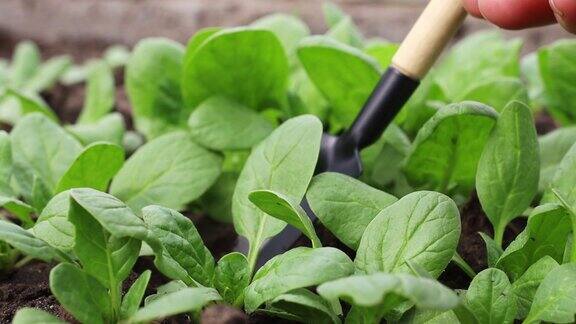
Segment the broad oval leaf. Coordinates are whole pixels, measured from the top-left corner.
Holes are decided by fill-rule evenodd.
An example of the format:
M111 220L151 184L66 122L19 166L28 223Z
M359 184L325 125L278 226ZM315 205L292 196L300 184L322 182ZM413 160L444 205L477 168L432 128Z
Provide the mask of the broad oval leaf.
M205 305L211 302L222 299L215 289L206 287L198 287L196 288L186 288L170 293L161 296L149 303L144 307L139 309L129 320L131 323L147 322L183 313L200 311Z
M69 191L65 191L58 194L51 199L41 213L32 229L35 236L46 242L54 248L67 252L72 250L74 246L74 240L75 234L73 224L68 220L68 216L70 201Z
M355 261L357 272L369 274L377 272L398 273L412 273L407 261L411 261L420 265L435 278L439 276L450 261L455 253L460 234L460 216L456 205L448 196L435 192L420 191L409 194L399 200L379 213L368 226L365 231L358 249Z
M265 140L253 149L239 177L233 196L232 207L234 226L237 232L249 240L252 253L250 257L255 258L263 240L278 233L285 227L286 223L271 217L267 215L250 202L248 195L255 190L272 190L284 195L292 201L300 201L304 195L314 171L317 161L322 133L322 125L316 117L308 115L293 118L287 121L278 128Z
M565 155L560 162L549 188L545 193L541 203L549 202L566 203L568 208L576 209L576 192L574 189L574 183L576 183L576 144L574 144ZM561 201L555 194L561 195L563 201ZM553 189L557 193L553 194Z
M357 249L363 233L368 225L380 211L397 201L395 197L384 192L371 187L353 178L337 173L323 173L313 178L306 196L311 208L322 223L342 242L353 249Z
M539 143L540 163L541 165L540 170L539 191L544 191L548 189L562 160L569 150L576 142L576 127L562 127L538 138Z
M113 180L109 192L123 201L134 210L138 211L147 205L156 204L175 209L181 209L186 204L201 196L217 179L221 170L222 158L216 154L205 149L192 141L190 135L184 132L179 131L162 136L147 143L128 159Z
M465 195L473 189L477 165L483 148L497 117L497 113L491 108L480 103L464 102L446 106L438 111L420 130L417 135L406 161L404 169L408 180L415 186L419 188L434 189L444 193L460 192Z
M261 18L253 22L251 26L272 31L279 39L288 55L289 59L293 60L297 46L301 40L310 34L310 30L306 24L296 16L280 13L276 14L272 14ZM296 62L290 62L294 64Z
M200 104L191 115L188 123L190 130L192 136L196 142L208 148L221 151L228 150L250 149L250 148L264 139L271 133L274 127L265 117L252 109L247 108L230 100L220 97L214 97L208 99Z
M101 191L106 191L110 181L122 166L124 162L124 150L119 146L115 144L105 143L95 143L86 147L76 158L70 167L62 177L56 187L55 193L59 193L74 188L89 187Z
M341 299L355 306L364 307L373 307L384 308L389 310L407 299L420 309L447 310L455 308L459 303L459 298L454 292L437 281L432 279L418 277L406 274L397 274L375 273L368 275L357 275L344 278L322 284L317 289L319 294L330 301Z
M186 53L186 64L183 71L182 88L187 107L195 107L208 98L214 96L222 96L253 109L264 109L269 102L279 102L285 94L287 85L288 69L288 61L282 45L276 36L270 31L252 28L240 27L220 31L212 35L201 44L196 50Z
M4 241L18 250L31 257L48 262L48 261L57 260L61 261L63 260L56 250L40 239L34 237L34 235L15 224L4 220L0 220L0 241Z
M333 108L331 116L339 127L346 127L352 122L378 81L380 76L377 63L370 57L355 48L341 44L327 37L314 36L302 41L298 49L298 56L310 79L331 104Z
M196 285L211 286L214 273L214 260L210 252L205 246L199 234L191 220L173 210L166 208L152 205L142 209L144 221L150 230L152 235L161 243L162 247L161 251L155 251L156 258L154 263L162 273L171 278L181 280L188 285Z
M538 207L530 214L526 228L510 244L497 262L496 266L506 272L512 280L516 281L530 266L545 256L551 257L559 263L562 263L566 241L571 229L571 221L568 212L563 208L554 204L547 204Z
M239 308L243 304L244 290L250 283L251 275L247 259L243 254L237 252L233 252L224 256L219 260L215 271L214 284L217 289L225 301Z
M507 77L500 77L494 79L484 80L483 82L475 84L472 88L468 88L467 92L461 94L454 102L467 101L472 101L481 102L486 105L492 107L499 112L503 110L510 101L519 101L524 103L528 103L527 91L523 83L519 78Z
M301 288L281 295L268 302L266 309L259 311L269 315L303 323L324 324L332 323L337 324L342 323L330 304L326 300L307 289Z
M495 128L488 140L480 158L476 179L476 187L479 199L484 211L495 228L495 241L501 246L503 233L506 226L511 220L519 215L529 206L537 192L540 168L537 137L531 113L528 107L519 102L512 102L502 111Z
M277 256L268 261L255 275L252 282L245 290L245 307L248 314L254 311L263 303L289 291L299 288L303 288L320 284L324 282L347 276L353 273L354 269L353 263L346 254L339 250L327 247L314 249L303 247L299 247Z
M126 67L126 88L134 113L133 115L136 129L145 135L148 139L153 138L179 128L185 128L187 119L193 107L183 104L181 89L181 82L184 54L184 49L182 45L171 40L160 38L148 38L140 41L135 47Z
M73 162L82 149L80 143L55 123L43 115L35 113L26 116L15 126L11 133L12 150L14 163L14 175L23 196L27 199L32 199L33 180L35 176L44 183L49 191L53 191L60 179Z
M312 248L321 247L321 243L316 233L312 222L302 207L292 202L286 197L273 191L267 190L257 190L259 191L254 191L249 194L249 200L264 212L273 217L281 220L293 226L302 232L307 237L311 240Z
M550 46L540 49L538 53L539 68L544 86L544 94L548 110L556 120L565 125L576 122L576 113L574 112L576 108L576 86L573 81L573 76L576 71L576 43L572 40L563 40L557 42Z
M62 263L51 270L50 275L50 289L60 304L80 322L85 323L103 324L112 320L110 298L106 287L101 284L94 278L72 264Z
M61 320L57 317L49 313L39 309L25 307L18 310L15 315L12 321L12 324L32 324L36 323L49 324L66 324L66 322Z
M494 324L498 323L507 324L513 323L517 310L516 298L512 291L512 286L505 273L498 269L490 268L479 273L471 282L466 294L466 302L470 310L475 316L480 323Z
M541 321L557 323L573 323L575 319L576 309L576 264L570 263L561 266L549 272L536 291L530 312L527 317L524 323L532 323Z
M512 287L512 292L516 297L518 305L518 313L516 317L518 319L522 319L526 317L531 307L534 296L538 288L548 273L559 266L558 262L549 256L545 256L530 266L523 275L513 282Z

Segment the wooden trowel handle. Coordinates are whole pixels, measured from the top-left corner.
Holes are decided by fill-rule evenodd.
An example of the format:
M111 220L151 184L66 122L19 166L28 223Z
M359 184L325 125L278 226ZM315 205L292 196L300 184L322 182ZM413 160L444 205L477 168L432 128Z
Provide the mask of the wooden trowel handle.
M393 58L392 65L404 74L416 80L420 80L425 76L453 36L461 25L466 16L466 12L462 6L461 0L431 0L416 22Z

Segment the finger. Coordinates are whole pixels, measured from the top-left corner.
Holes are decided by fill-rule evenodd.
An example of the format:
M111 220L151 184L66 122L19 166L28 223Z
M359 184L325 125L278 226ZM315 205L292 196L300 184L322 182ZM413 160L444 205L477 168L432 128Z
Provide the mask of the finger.
M463 5L466 10L470 14L478 18L482 18L482 15L479 9L478 2L478 0L463 0Z
M484 18L501 27L507 29L519 29L544 25L557 22L548 0L478 0L478 4L479 10Z
M576 0L550 0L550 5L559 23L567 30L572 33L576 33Z

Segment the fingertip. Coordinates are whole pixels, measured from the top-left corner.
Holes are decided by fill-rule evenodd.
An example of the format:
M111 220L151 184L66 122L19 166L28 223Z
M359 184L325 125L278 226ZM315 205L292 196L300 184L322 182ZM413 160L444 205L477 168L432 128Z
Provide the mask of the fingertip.
M549 4L549 0L508 0L504 1L500 0L478 0L478 8L483 17L494 24L505 29L521 29L549 24L556 21L552 10Z
M478 0L462 0L463 7L464 7L469 14L475 17L479 18L483 18L478 5Z
M552 9L556 18L561 25L568 31L572 33L576 33L576 1L572 0L549 0Z

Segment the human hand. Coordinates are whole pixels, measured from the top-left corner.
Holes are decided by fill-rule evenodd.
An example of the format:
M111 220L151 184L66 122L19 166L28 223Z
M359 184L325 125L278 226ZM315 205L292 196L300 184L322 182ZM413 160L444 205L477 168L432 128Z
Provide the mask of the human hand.
M576 0L463 0L464 7L473 16L485 19L500 27L507 29L520 29L558 23L571 33L576 33Z

